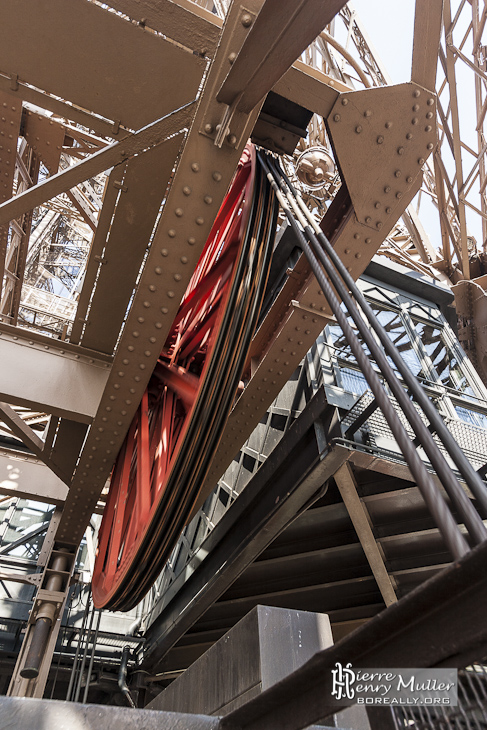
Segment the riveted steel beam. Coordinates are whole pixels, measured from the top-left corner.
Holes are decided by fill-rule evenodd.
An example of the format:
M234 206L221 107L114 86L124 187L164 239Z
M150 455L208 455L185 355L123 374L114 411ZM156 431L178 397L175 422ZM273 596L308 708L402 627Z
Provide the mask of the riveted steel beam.
M222 110L214 98L231 64L230 54L239 50L249 31L247 16L255 18L263 0L251 0L244 11L238 4L233 4L224 26L220 44L214 59L158 225L118 347L113 374L108 381L94 425L87 439L70 492L70 501L77 505L76 510L66 511L59 528L58 540L80 540L125 434L159 356L180 302L227 189L239 158L259 112L258 107L250 115L238 113L233 119L232 132L220 147L214 145L215 126L221 120Z
M172 0L110 0L108 4L113 8L138 22L140 26L157 31L174 40L198 54L209 57L213 57L219 38L222 24L222 20L216 15L188 0L176 2Z
M169 136L178 132L188 126L190 121L193 102L145 127L127 139L116 142L95 153L86 159L50 177L0 205L0 226L44 203L50 199L109 168L120 164L134 155L141 153L161 143Z
M41 0L6 0L0 6L0 23L3 30L3 41L0 51L0 69L4 75L15 74L18 79L111 120L118 120L129 129L139 129L195 99L206 64L204 59L170 42L161 35L146 31L119 15L86 0L74 0L68 6L61 0L53 0L47 5ZM160 84L156 92L154 88L154 75L158 76ZM74 43L72 18L76 18L76 37ZM19 24L18 17L29 19L27 23ZM168 68L178 69L178 73L167 73ZM43 63L37 62L40 57L44 59Z
M33 409L64 416L83 423L90 423L98 409L100 399L107 381L110 369L110 360L92 352L23 330L1 324L0 329L0 359L2 363L2 377L0 383L0 399L8 403L26 406Z
M68 487L51 469L44 465L41 461L30 454L0 448L0 494L28 499L55 505L62 505L67 495Z

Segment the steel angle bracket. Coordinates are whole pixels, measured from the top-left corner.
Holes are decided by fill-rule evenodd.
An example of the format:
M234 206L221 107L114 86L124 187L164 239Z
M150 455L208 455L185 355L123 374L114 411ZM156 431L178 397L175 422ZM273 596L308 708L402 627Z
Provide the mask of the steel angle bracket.
M375 88L340 94L326 121L338 165L349 192L357 223L374 232L382 231L382 240L391 229L421 185L422 179L422 166L436 145L436 98L434 94L412 82L394 86Z

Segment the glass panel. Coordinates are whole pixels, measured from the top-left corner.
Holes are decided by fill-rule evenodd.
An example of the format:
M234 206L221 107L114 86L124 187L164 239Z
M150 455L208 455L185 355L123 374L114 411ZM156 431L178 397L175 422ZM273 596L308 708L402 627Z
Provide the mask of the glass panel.
M399 312L382 309L374 306L374 309L377 319L399 351L403 359L412 373L417 376L419 375L424 376L423 368L413 347ZM392 361L388 357L390 365L393 369L397 369Z
M337 325L328 325L328 331L333 345L337 350L336 355L340 358L350 362L356 363L356 359L352 352L350 347L346 340L341 328ZM347 317L348 321L350 325L362 344L362 348L369 357L370 355L369 350L362 341L358 333L355 325L351 318Z
M368 389L368 385L362 372L346 368L341 368L340 372L342 377L343 388L347 391L359 395L363 394Z
M487 428L487 415L459 406L455 406L456 412L461 420L474 426L485 429Z
M426 324L419 321L413 320L415 328L427 353L431 360L438 374L441 383L445 386L459 391L467 395L475 395L454 354L449 350L442 337L442 329L432 324Z

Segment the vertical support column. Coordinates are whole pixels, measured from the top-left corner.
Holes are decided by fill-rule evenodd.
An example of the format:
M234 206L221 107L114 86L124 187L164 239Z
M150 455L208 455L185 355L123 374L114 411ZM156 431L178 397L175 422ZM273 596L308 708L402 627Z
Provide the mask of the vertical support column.
M38 563L45 565L40 587L34 599L34 604L30 614L25 636L12 677L7 694L11 696L37 697L42 699L61 623L63 613L74 569L77 550L76 546L59 546L52 549L55 531L60 516L57 509L53 517L54 524L49 528Z

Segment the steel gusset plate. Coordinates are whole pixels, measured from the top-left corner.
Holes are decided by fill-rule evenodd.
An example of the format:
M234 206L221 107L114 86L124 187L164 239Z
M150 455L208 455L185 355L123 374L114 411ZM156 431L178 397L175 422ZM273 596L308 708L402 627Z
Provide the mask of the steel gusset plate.
M244 153L234 180L221 207L148 386L112 472L111 487L101 527L93 577L93 598L98 609L129 610L140 601L156 579L195 507L235 396L259 313L269 268L277 216L277 203L265 176L256 162L255 149L249 146Z

